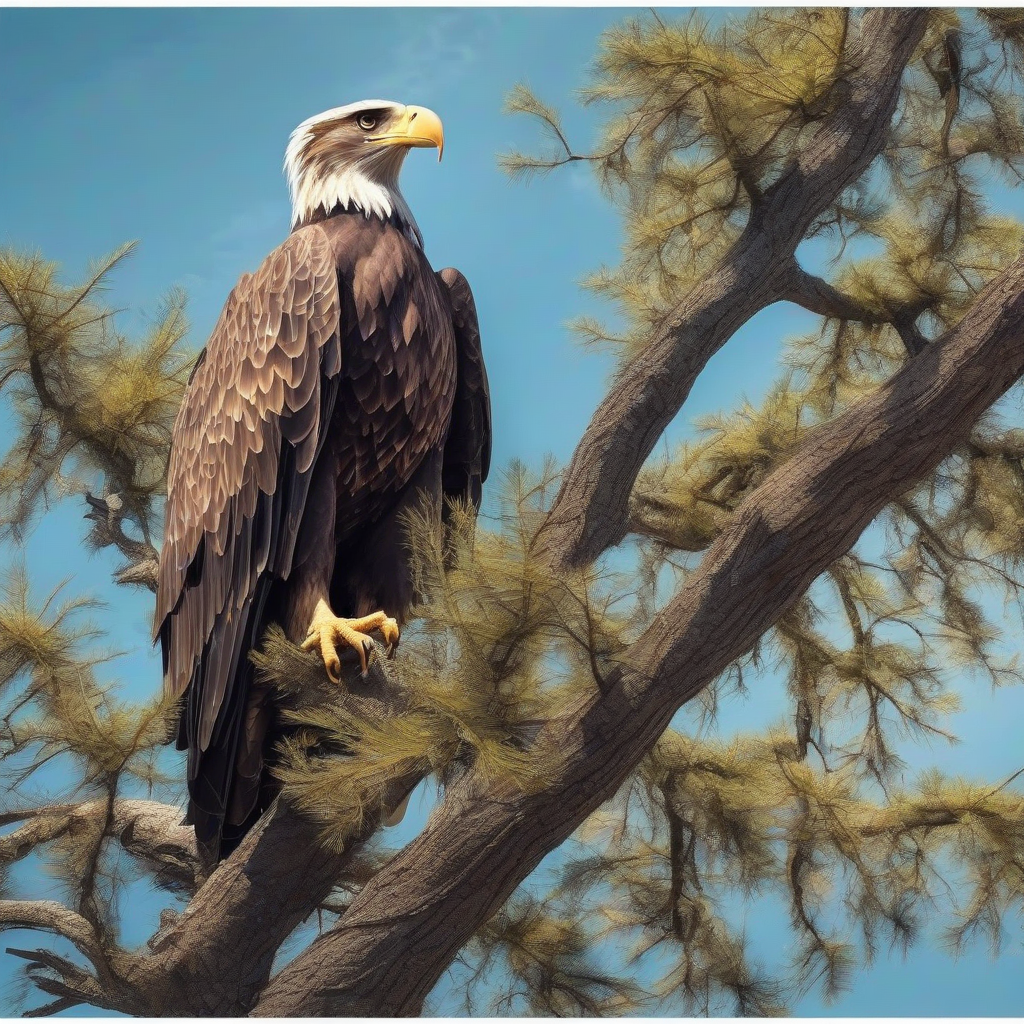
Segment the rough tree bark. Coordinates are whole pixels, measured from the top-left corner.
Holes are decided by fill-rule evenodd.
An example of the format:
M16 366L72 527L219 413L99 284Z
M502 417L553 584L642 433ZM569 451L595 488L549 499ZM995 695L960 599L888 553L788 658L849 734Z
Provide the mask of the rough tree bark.
M154 874L192 890L197 886L201 871L193 831L180 825L181 811L156 801L135 799L117 799L114 804L106 833L118 839L125 851L140 859ZM90 828L105 815L105 804L100 800L71 805L49 805L0 814L0 827L20 823L18 828L0 837L0 863L9 864L21 859L41 843L52 841L67 833Z
M748 496L731 525L705 554L699 568L599 689L548 724L537 740L560 752L552 785L528 796L508 784L485 785L472 771L450 787L424 832L370 880L337 924L271 980L272 958L291 930L323 901L345 863L315 842L317 827L281 805L268 814L235 854L197 889L185 914L162 928L147 954L117 961L125 1010L152 1014L413 1015L457 953L539 862L618 788L668 725L673 714L751 646L829 564L850 548L877 512L964 442L975 420L1024 373L1024 261L1018 261L983 291L964 320L943 338L926 346L913 322L920 310L894 310L890 319L915 357L880 391L816 433L795 455ZM574 453L542 535L553 572L587 563L623 537L628 523L628 500L639 470L710 357L752 316L775 301L789 299L820 313L881 322L796 266L794 252L810 225L868 166L883 146L896 105L903 68L926 27L924 11L875 9L866 14L835 91L833 107L774 187L752 198L749 225L719 270L692 292L667 321L665 331L619 374ZM150 815L149 861L171 848L177 863L194 864L175 823L160 832ZM52 929L70 936L78 922L51 922Z
M686 297L666 321L662 333L620 371L575 450L541 536L555 566L566 568L586 564L624 537L628 521L628 502L637 474L709 360L741 326L762 309L786 296L791 287L795 251L813 221L852 183L858 179L882 149L898 99L903 69L925 30L926 10L875 9L866 14L860 36L850 44L848 70L833 87L834 112L827 116L778 181L762 195L750 195L751 215L744 231L718 269Z
M134 960L121 973L139 1013L205 1016L239 1015L250 1009L266 986L277 951L295 927L322 905L343 875L360 843L379 827L380 818L368 815L364 825L348 838L344 852L331 851L321 841L322 824L304 817L279 800L262 818L235 853L219 865L190 902L184 914L150 944L151 954ZM322 689L304 691L300 701L309 707L344 706L354 715L396 715L404 706L381 650L365 679L359 677L354 657L347 660L350 677L342 689L324 679ZM394 779L383 799L380 816L386 816L419 781L419 775Z
M471 775L453 789L421 835L369 882L336 928L321 937L273 980L255 1008L258 1015L414 1015L456 953L542 859L615 791L666 728L676 710L749 649L828 565L850 548L879 511L966 440L973 424L1024 372L1024 258L987 287L960 325L907 364L885 387L830 424L818 428L797 453L747 498L733 523L710 548L692 578L632 648L612 684L550 724L538 740L562 752L561 767L550 788L529 796L508 787L484 787Z
M164 882L172 882L192 895L187 908L180 916L167 912L145 951L131 953L109 945L94 924L63 905L50 901L0 901L0 928L29 927L58 934L72 942L89 961L95 973L85 972L67 959L41 951L13 951L49 973L49 978L34 977L38 987L63 1001L62 1008L85 1002L115 1011L138 1015L240 1016L249 1011L268 982L276 954L293 929L325 903L333 887L344 878L361 843L420 780L419 773L392 780L382 797L378 815L368 813L362 825L347 837L344 852L331 851L321 842L322 823L310 820L280 801L274 804L231 857L209 874L198 853L191 827L181 826L182 810L152 801L117 800L106 831ZM404 700L381 650L365 679L359 676L356 657L345 658L346 685L340 688L327 680L280 699L292 708L337 706L352 715L384 717L401 712ZM24 821L17 830L0 838L0 864L20 859L39 844L102 819L106 809L100 800L72 806L44 807L0 816L0 826Z

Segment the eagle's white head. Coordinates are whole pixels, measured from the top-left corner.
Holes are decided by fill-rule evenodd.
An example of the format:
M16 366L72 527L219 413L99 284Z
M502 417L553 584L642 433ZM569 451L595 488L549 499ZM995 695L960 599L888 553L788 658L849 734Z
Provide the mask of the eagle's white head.
M338 208L362 210L367 217L398 218L419 241L419 231L398 186L399 172L410 147L437 147L440 159L443 148L443 129L439 117L429 109L380 100L367 100L319 113L300 124L291 135L283 164L291 195L294 227L301 226Z

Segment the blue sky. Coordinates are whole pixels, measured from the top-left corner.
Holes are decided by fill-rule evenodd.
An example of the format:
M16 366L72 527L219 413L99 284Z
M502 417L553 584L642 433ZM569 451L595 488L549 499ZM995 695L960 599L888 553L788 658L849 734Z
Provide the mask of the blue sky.
M91 259L135 237L142 245L111 280L110 301L126 310L121 322L130 332L155 315L166 289L177 284L189 293L194 345L202 345L239 273L253 270L288 230L288 199L280 168L286 137L297 123L316 111L375 96L432 107L445 122L446 150L440 166L428 153L411 153L402 181L434 266L459 266L475 291L492 387L496 467L516 456L537 467L546 452L566 460L601 396L611 363L576 347L564 325L572 316L608 312L576 286L583 274L617 260L620 225L585 168L577 166L525 185L510 183L496 165L497 153L539 142L534 125L502 113L503 98L521 80L563 111L568 136L583 150L593 141L601 112L574 103L601 33L628 13L612 9L391 9L335 10L0 10L0 244L36 249L79 276ZM1024 1012L1021 921L1009 921L1007 946L998 962L976 947L956 962L930 946L917 948L907 961L885 958L858 975L851 992L830 1008L812 993L793 1008L803 1015L1004 1015ZM159 685L158 663L148 645L149 603L105 586L113 558L84 556L76 542L84 533L80 509L60 506L44 519L27 544L27 561L41 593L69 573L75 589L93 589L110 601L105 617L114 643L133 652L114 667L129 692L150 692ZM677 439L699 415L761 398L776 375L781 341L815 323L808 315L781 304L757 316L712 360L670 436ZM998 781L1020 765L1022 694L971 684L968 708L954 724L965 740L953 753L937 748L907 754L913 769L935 761L947 769ZM744 912L755 953L775 962L789 940L784 910L765 904ZM778 681L769 678L746 703L727 706L724 728L753 728L776 717L784 706ZM156 904L133 906L140 939ZM1020 196L1002 191L999 202L1021 214ZM10 978L10 959L2 958L0 982ZM409 821L422 822L425 804Z

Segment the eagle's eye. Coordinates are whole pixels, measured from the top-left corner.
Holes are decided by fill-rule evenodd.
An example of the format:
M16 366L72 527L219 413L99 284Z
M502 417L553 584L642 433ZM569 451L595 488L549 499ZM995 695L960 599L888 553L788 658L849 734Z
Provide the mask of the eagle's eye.
M378 119L376 115L371 113L363 113L358 118L358 124L360 128L366 131L374 130L378 123Z

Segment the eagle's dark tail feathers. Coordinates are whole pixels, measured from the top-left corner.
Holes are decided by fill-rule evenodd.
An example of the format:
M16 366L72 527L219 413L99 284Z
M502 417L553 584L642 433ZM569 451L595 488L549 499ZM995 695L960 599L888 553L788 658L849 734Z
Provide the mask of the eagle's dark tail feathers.
M208 864L214 865L231 854L276 795L274 781L264 769L265 752L273 721L273 711L266 688L258 683L249 654L257 645L265 626L265 607L269 580L261 581L248 609L247 626L243 631L237 659L233 665L234 681L226 689L230 697L221 708L216 729L206 750L199 748L198 725L200 718L198 704L201 687L190 685L180 719L177 746L188 751L188 771L189 808L184 823L193 825L201 854ZM208 669L205 655L196 671L197 676Z

